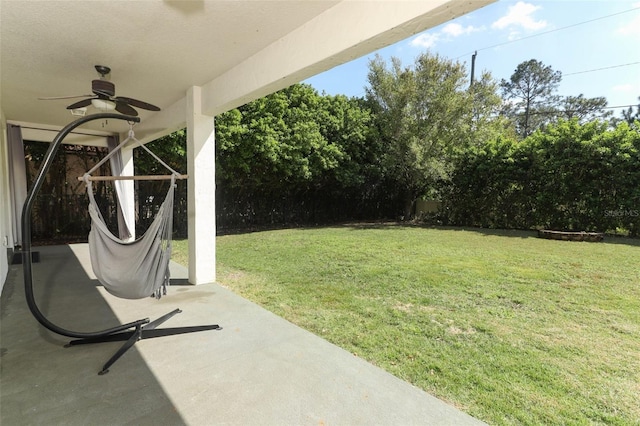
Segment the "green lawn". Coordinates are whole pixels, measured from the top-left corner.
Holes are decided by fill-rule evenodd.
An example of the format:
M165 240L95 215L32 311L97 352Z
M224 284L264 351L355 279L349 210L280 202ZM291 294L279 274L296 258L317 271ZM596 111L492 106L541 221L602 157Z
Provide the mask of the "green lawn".
M552 241L535 238L534 233L413 227L392 225L360 225L271 231L222 236L217 238L218 282L287 319L473 415L492 424L640 424L640 240L609 239L601 243ZM186 241L177 241L174 248L178 261L186 262Z

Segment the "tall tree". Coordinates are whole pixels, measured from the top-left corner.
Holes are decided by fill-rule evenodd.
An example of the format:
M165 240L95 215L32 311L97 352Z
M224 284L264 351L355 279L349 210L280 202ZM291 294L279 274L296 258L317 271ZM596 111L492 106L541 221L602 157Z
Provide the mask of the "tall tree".
M461 63L451 61L429 53L425 53L417 57L412 67L404 67L398 58L392 58L388 65L379 55L370 61L368 78L369 86L366 90L366 96L376 116L377 130L386 150L382 162L388 181L393 182L394 188L403 200L405 218L410 216L412 204L418 196L425 195L437 181L448 176L452 164L451 160L459 150L468 145L472 139L470 135L474 119L473 92L468 90L465 67Z
M629 107L627 110L623 110L622 113L623 118L629 125L634 126L635 126L635 121L640 121L640 102L639 103L636 108L635 113L633 107ZM638 99L640 101L640 96Z
M515 137L515 130L511 121L505 117L499 114L502 104L502 99L498 93L499 83L494 79L490 73L486 71L482 73L480 78L474 81L469 90L473 100L472 108L471 133L469 134L472 139L469 144L472 146L482 146L489 142L501 136Z
M561 102L561 108L559 112L559 116L568 120L575 118L582 124L599 119L608 119L613 114L609 111L604 111L607 106L607 101L605 97L586 98L581 94L577 96L568 96L563 98Z
M525 138L538 128L553 119L560 98L555 93L562 78L561 71L556 71L537 60L531 59L518 65L508 81L503 79L500 84L505 102L505 114L515 122L517 132L521 138Z

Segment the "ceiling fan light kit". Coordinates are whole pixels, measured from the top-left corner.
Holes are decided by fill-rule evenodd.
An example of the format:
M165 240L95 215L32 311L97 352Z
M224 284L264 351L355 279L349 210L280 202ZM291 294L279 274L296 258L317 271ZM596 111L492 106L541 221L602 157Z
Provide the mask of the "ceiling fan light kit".
M101 110L105 112L112 111L116 109L116 103L109 100L99 99L101 98L97 98L95 99L91 99L91 105L97 109Z
M86 115L87 109L88 108L85 107L81 108L71 109L70 112L72 116L78 116L82 117Z

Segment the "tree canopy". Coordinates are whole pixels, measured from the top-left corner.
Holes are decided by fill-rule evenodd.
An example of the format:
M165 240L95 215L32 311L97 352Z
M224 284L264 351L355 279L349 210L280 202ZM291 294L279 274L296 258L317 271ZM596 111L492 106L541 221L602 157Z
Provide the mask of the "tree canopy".
M510 79L498 82L486 71L469 86L465 64L425 52L405 66L396 58L387 61L377 56L370 61L365 98L320 94L308 84L296 84L215 117L217 225L219 229L279 224L332 222L347 220L412 218L414 202L421 197L437 198L445 207L431 219L454 225L529 228L538 226L590 230L624 229L635 235L640 235L638 181L640 105L623 110L621 118L611 118L604 97L586 98L583 94L563 97L556 95L561 73L534 59L519 64ZM186 130L181 130L151 143L154 151L175 170L186 170ZM187 204L186 186L182 180L177 187L174 227L180 236L186 236ZM139 149L134 151L136 174L158 174L158 164ZM136 186L141 199L148 200L162 192L157 183ZM146 211L154 203L139 203L140 218L154 217ZM61 172L54 193L65 191L66 177ZM29 151L35 160L38 154L36 146Z
M330 180L344 186L360 182L359 170L366 165L354 160L367 156L366 140L369 134L370 114L358 100L339 96L321 96L309 85L297 84L220 115L216 118L217 160L220 170L219 179L228 185L255 189L284 190L288 188L300 188Z
M396 57L388 64L378 55L369 64L368 87L366 92L367 100L374 115L379 138L384 146L383 164L387 179L395 184L396 190L404 201L404 214L409 217L412 201L432 190L436 182L447 177L451 170L452 158L475 142L476 131L479 135L490 120L491 110L499 104L494 83L487 74L469 90L464 65L429 53L424 53L416 58L413 66L403 66Z
M378 56L370 61L365 99L320 94L309 85L297 84L216 117L218 223L232 225L410 217L415 199L426 196L439 198L446 206L439 217L448 223L498 227L521 227L542 226L591 229L623 223L602 211L631 213L638 198L619 173L635 176L632 165L637 164L636 111L632 108L622 114L626 127L611 128L615 120L607 121L605 98L587 98L583 95L560 97L555 93L562 74L534 59L520 64L509 81L498 82L486 71L469 87L464 64L424 52L409 66L394 58L387 62ZM184 130L171 136L171 142L160 144L163 158L179 158L184 152ZM638 225L628 220L622 224L635 233ZM586 195L578 204L575 194Z

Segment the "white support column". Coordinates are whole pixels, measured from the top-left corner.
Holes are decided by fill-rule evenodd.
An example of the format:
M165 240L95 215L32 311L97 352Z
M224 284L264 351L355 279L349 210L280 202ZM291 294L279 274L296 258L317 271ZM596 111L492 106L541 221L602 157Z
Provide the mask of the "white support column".
M201 88L194 86L187 91L186 102L187 141L188 179L188 236L189 258L189 283L198 284L216 282L216 269L215 172L215 148L214 117L202 114Z
M123 190L122 193L121 203L123 216L131 235L129 241L134 241L136 237L135 222L136 224L135 205L135 192L134 181L130 180L125 180L121 181L117 181ZM125 147L120 152L123 166L122 173L124 175L134 175L134 168L133 149Z

